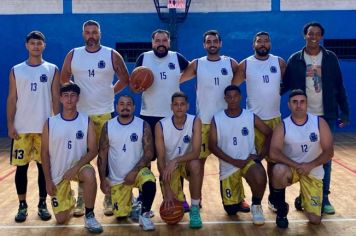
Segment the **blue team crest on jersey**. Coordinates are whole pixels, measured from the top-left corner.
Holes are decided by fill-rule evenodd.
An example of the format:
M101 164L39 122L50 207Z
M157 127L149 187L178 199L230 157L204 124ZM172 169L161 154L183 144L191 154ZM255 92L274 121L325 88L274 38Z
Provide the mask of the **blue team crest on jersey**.
M79 130L80 131L77 131L76 135L76 139L83 139L84 138L84 134L83 131Z
M98 62L98 68L103 69L104 69L106 65L105 61L101 60Z
M312 132L309 137L311 142L315 142L318 141L318 135L316 133Z
M183 138L183 142L185 143L189 143L191 141L191 137L189 135L185 135Z
M48 78L46 74L42 74L40 77L40 82L44 82L43 83L48 81Z
M247 136L249 133L249 129L248 131L247 127L243 127L241 131L241 132L243 136Z
M132 142L136 142L138 139L138 135L136 133L132 133L130 136L131 143Z
M271 66L270 68L270 72L273 73L277 73L277 68L275 66Z
M175 64L171 62L168 64L168 66L170 70L174 70L175 68Z
M222 68L221 70L221 74L224 75L228 75L228 72L226 68Z

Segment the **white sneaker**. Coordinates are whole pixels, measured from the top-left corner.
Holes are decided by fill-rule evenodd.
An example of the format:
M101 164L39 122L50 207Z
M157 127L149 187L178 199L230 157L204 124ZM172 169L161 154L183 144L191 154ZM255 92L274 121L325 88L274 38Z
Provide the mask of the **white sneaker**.
M79 196L79 194L76 202L76 205L73 211L73 215L77 217L83 216L85 212L85 208L83 196Z
M155 225L154 224L151 220L150 218L150 214L149 212L145 212L145 213L139 216L139 225L142 226L144 231L151 231L155 229Z
M93 212L90 212L89 214L84 217L85 227L86 228L87 228L89 232L94 233L102 233L103 231L103 229L101 225L96 219Z
M130 218L135 221L138 221L141 214L142 205L141 202L137 201L139 202L136 202L136 203L132 205L132 209L130 213Z
M253 224L258 225L263 225L265 223L265 219L263 213L262 206L260 205L252 205L251 208L252 218Z
M109 216L113 215L113 207L111 197L111 195L105 195L103 204L104 210L103 209L104 215Z
M274 204L272 204L268 199L268 208L275 213L277 212L277 209Z

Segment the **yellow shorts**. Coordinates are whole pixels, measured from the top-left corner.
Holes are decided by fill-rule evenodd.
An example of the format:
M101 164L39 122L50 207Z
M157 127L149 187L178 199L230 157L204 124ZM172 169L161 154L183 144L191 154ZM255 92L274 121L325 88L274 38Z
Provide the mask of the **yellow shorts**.
M257 153L260 154L261 151L263 147L263 145L265 141L265 137L259 130L255 128L255 145ZM268 120L263 120L264 123L273 130L277 125L281 123L281 118L279 117ZM268 161L270 161L269 157L267 156L263 157Z
M211 153L210 149L209 151L209 145L208 147L209 140L210 124L202 124L202 141L201 146L200 157L198 158L202 159L207 158Z
M250 160L245 166L243 169L240 169L235 172L226 178L220 181L220 188L223 205L232 205L240 203L245 197L243 184L242 181L242 177L246 174L250 167L256 164L253 160Z
M75 199L73 195L73 192L71 188L71 184L70 181L66 180L62 180L59 184L56 185L56 192L54 196L51 196L51 203L54 214L57 214L64 211L69 210L73 208L75 204ZM80 169L78 173L73 180L74 181L78 182L79 180L79 173L85 168L93 168L90 164L86 164Z
M19 166L23 166L27 164L32 160L37 161L35 162L41 163L41 134L37 133L28 133L26 134L19 134L19 139L14 139L12 143L11 154L10 161L11 165Z
M98 145L99 145L100 135L101 135L102 127L104 126L105 122L111 119L112 118L112 114L110 113L103 113L105 114L95 115L91 115L90 118L92 121L95 127L96 140Z
M152 172L147 167L143 167L139 172L136 178L134 185L124 185L123 183L115 185L111 187L111 195L113 206L113 212L116 217L121 217L128 216L131 211L132 207L131 200L132 194L132 190L134 187L139 189L142 190L142 185L148 181L155 182L155 178Z
M188 176L187 174L186 167L185 163L183 164L179 164L175 170L173 172L171 178L170 186L172 191L174 194L176 199L182 202L185 201L185 200L182 183L181 181L181 177L188 180ZM162 183L161 182L161 187L162 195L164 191L164 187Z
M314 215L321 216L322 199L323 193L323 183L321 179L318 179L312 176L305 176L299 175L295 169L291 167L292 173L292 183L300 182L300 186L301 196L302 206L306 212L316 214Z

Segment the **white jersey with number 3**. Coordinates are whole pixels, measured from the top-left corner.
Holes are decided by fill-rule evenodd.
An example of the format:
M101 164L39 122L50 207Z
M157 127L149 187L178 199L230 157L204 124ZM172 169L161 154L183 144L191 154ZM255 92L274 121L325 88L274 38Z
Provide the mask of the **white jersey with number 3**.
M214 115L214 119L216 127L217 133L217 145L224 153L228 155L232 158L238 160L246 160L250 154L256 154L255 146L254 141L255 141L254 124L254 114L244 109L243 109L241 114L236 117L229 117L224 110ZM238 168L220 159L219 158L220 170L220 180L227 178L229 176L238 170Z
M119 122L117 117L116 117L108 121L107 126L107 130L109 142L108 165L109 169L109 173L108 177L112 185L123 183L126 176L135 166L140 160L143 156L143 149L144 121L138 117L134 117L130 123L126 124L122 124Z
M83 112L89 115L98 115L106 113L110 113L114 111L114 94L113 85L112 85L115 72L113 68L112 55L113 49L103 46L96 52L89 52L84 47L74 48L71 64L71 68L75 83L81 88L81 92L78 104L78 111Z
M294 123L290 116L284 119L283 121L285 133L285 138L284 142L283 153L288 157L294 161L298 163L306 162L310 162L316 159L320 155L322 151L320 143L319 122L319 117L311 114L307 112L307 121L302 125L298 125ZM322 180L324 175L324 170L322 165L320 165L311 170L310 175Z
M61 181L65 172L74 166L87 152L87 139L89 120L88 116L82 113L78 113L74 119L70 120L66 120L59 114L53 116L48 119L49 150L50 160L50 164L51 176L54 183L57 184Z

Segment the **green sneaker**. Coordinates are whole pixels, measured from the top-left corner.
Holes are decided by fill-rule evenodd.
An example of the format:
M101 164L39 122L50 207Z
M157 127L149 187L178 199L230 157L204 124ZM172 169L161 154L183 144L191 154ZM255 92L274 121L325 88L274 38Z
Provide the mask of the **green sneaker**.
M335 208L329 203L330 204L326 204L323 208L323 213L331 215L335 214Z
M19 208L18 211L17 215L15 217L15 221L19 223L22 222L24 222L26 219L28 214L27 213L27 208Z
M200 211L199 206L192 205L190 209L189 216L190 216L190 220L189 224L190 228L201 228L202 226L202 221L200 215Z
M51 214L49 213L46 205L39 207L38 210L38 215L42 221L47 221L51 219Z

